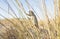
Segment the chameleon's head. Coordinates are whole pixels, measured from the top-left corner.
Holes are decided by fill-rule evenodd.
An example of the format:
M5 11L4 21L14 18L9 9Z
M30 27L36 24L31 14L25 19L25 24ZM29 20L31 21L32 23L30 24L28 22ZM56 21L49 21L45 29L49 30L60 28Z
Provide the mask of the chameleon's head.
M31 10L29 10L29 13L33 13L33 11Z
M29 10L29 14L32 15L35 13L31 10Z

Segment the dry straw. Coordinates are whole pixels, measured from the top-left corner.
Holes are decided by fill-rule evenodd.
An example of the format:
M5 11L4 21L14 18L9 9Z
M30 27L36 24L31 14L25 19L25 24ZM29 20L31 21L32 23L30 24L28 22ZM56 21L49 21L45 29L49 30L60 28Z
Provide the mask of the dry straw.
M60 19L58 19L59 17L56 18L56 19L53 19L51 20L48 17L47 13L49 12L47 11L46 3L45 3L45 0L42 0L43 10L46 18L46 21L44 21L42 20L42 22L41 22L41 19L40 19L40 22L38 22L39 24L40 29L38 29L37 27L35 27L35 25L32 24L31 20L28 20L29 19L23 18L22 19L16 15L15 11L12 9L12 7L10 6L9 2L6 0L6 3L8 5L8 11L7 11L1 7L0 8L2 10L13 17L13 18L9 19L4 16L2 14L0 14L1 17L3 17L4 19L0 20L0 26L2 26L3 28L1 28L1 30L0 30L0 39L60 39L60 31L59 31L60 30L60 21L59 21ZM21 0L19 1L18 0L15 0L15 3L12 1L16 8L17 8L17 10L19 13L18 14L20 14L23 13L26 14L27 13L26 10L24 8L23 4L21 3ZM27 7L30 9L31 8L34 12L36 12L33 8L29 3L27 0L24 1L27 3ZM11 10L15 16L13 16L9 10ZM15 4L16 3L18 5L19 8L17 8L17 6ZM56 7L57 5L55 5L56 3L54 5ZM40 25L40 23L43 23ZM54 10L56 10L55 8ZM56 22L58 22L57 24ZM43 28L41 28L42 26ZM60 6L58 7L59 8ZM38 14L36 13L36 14ZM57 27L57 26L59 26ZM56 2L56 1L55 1ZM59 4L59 3L58 3ZM60 11L60 10L59 11ZM55 12L54 12L55 13ZM57 13L58 14L58 13ZM25 15L24 16L25 16ZM56 19L57 19L57 20ZM47 21L47 22L46 22ZM44 27L43 26L44 26ZM3 28L4 28L4 29Z

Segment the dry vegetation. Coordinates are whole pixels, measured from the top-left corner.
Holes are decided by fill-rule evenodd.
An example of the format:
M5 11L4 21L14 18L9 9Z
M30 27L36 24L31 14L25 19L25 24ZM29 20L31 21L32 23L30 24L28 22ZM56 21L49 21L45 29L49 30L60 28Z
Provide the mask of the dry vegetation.
M14 11L9 4L10 3L6 0L8 2L6 2L8 5L8 14L12 16L14 18L9 19L4 16L1 14L0 15L0 16L4 18L5 19L0 19L0 39L60 39L60 17L58 16L54 19L49 19L47 14L48 12L46 7L45 0L42 1L42 5L44 13L45 13L46 19L47 20L41 20L41 19L38 21L39 29L32 24L34 23L30 22L32 21L25 18L23 19L22 17L22 19L17 17L16 13ZM22 3L17 0L15 0L16 3L18 7L17 9L19 13L17 14L21 13L19 14L23 13L26 14L26 12L24 8ZM31 7L33 11L36 12L34 10L30 5L27 0L25 0L27 4L27 6L30 10ZM57 9L56 8L56 2L55 4L56 0L54 3L55 3L54 7L55 12ZM0 9L6 12L7 14L7 11L0 7ZM15 16L12 15L9 11L10 9ZM60 15L60 9L57 14L59 13ZM56 16L56 12L53 13L55 13L55 17ZM12 3L16 6L14 3L14 2ZM59 3L57 4L59 5ZM21 9L20 10L20 8L21 8ZM27 16L26 15L26 17L27 17ZM16 18L15 19L15 17L16 17ZM60 6L59 6L59 7L60 7Z
M60 34L59 29L60 31L59 25L59 23L57 28L57 24L55 27L54 23L51 23L50 23L48 27L46 24L47 23L43 21L39 22L40 26L39 25L40 29L37 28L31 23L32 22L26 19L19 19L19 20L15 18L16 19L9 19L10 21L4 20L0 20L0 23L3 23L1 24L0 25L0 39L60 39ZM11 21L13 22L11 24L10 20ZM50 21L52 22L52 20Z

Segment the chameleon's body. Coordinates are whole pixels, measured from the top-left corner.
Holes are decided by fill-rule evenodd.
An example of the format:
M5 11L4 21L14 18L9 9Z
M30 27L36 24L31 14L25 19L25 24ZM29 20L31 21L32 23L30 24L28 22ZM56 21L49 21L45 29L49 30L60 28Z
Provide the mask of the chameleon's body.
M29 14L25 14L31 17L29 18L31 19L33 24L37 27L38 27L38 23L37 18L34 13L33 11L29 11Z

